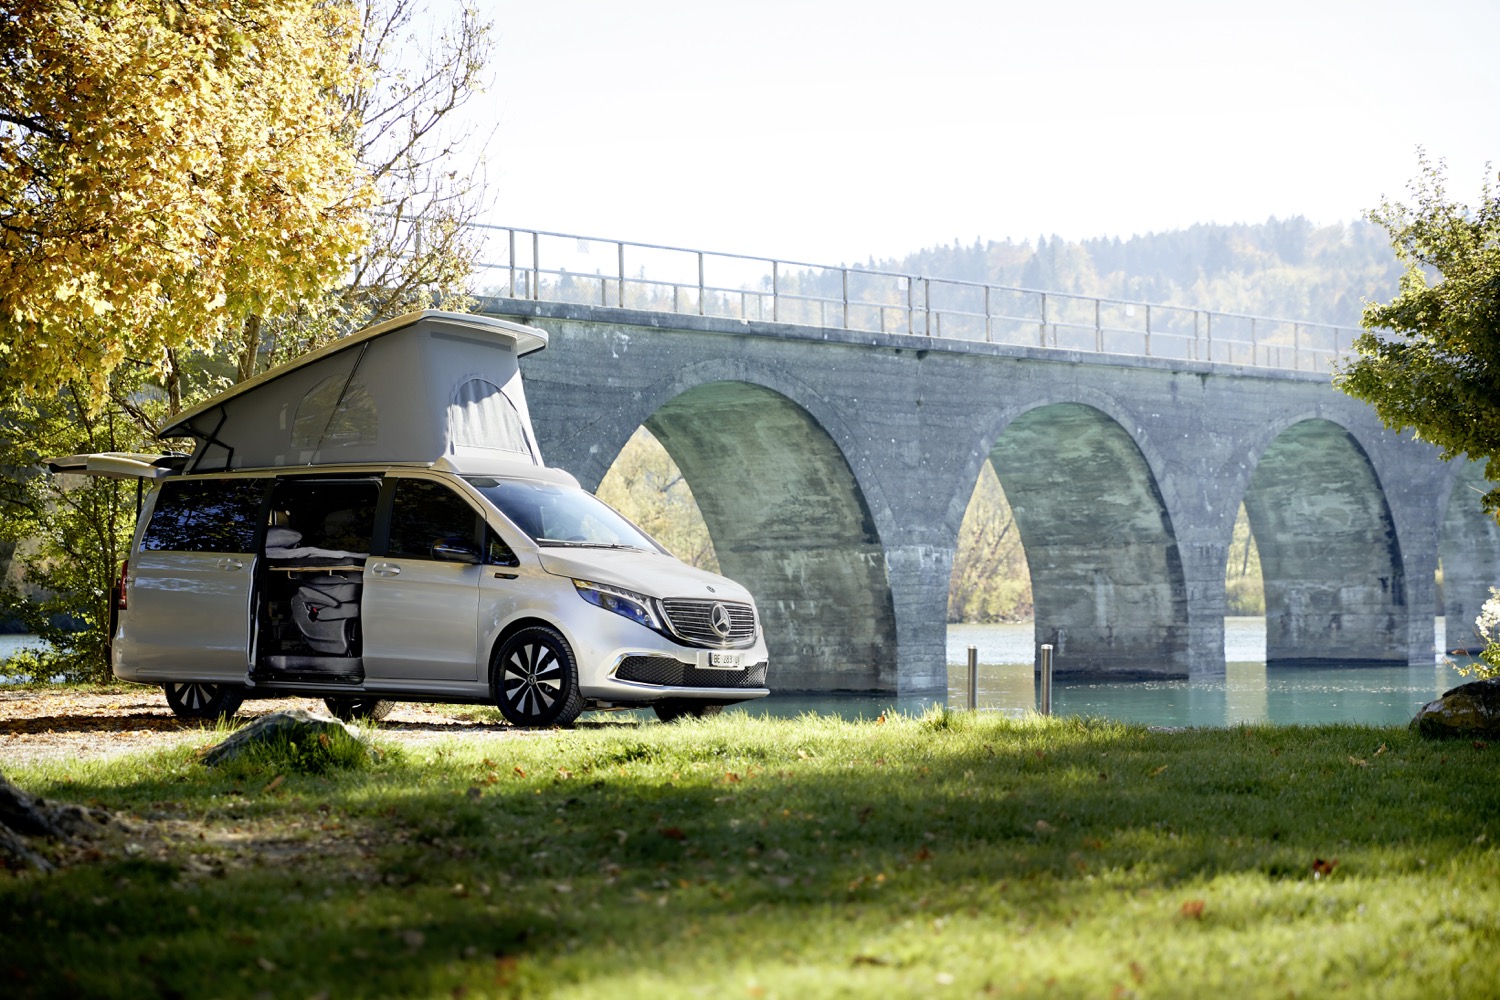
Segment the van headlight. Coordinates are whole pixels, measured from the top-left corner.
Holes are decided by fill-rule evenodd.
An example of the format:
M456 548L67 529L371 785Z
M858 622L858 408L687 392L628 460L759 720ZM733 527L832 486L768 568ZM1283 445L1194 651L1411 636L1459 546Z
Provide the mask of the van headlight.
M653 599L645 595L620 588L582 580L574 578L573 582L580 596L590 603L634 621L659 633L662 629L659 617L655 609Z

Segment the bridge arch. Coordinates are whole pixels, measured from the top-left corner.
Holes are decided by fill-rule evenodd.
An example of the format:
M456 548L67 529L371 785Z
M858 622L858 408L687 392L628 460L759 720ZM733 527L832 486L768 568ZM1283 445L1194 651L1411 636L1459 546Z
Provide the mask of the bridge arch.
M1189 672L1187 588L1171 516L1154 471L1137 439L1119 419L1096 406L1080 402L1054 402L1036 405L1010 417L987 452L1009 500L1030 568L1038 643L1054 644L1057 672L1074 674L1184 676Z
M1443 513L1440 529L1439 556L1443 572L1443 613L1446 625L1445 650L1475 652L1484 647L1474 632L1474 620L1489 595L1489 587L1500 587L1500 577L1495 576L1495 567L1500 566L1500 524L1482 508L1480 496L1493 486L1484 476L1484 462L1468 462L1458 459L1453 462L1447 497L1439 508Z
M797 691L890 690L897 687L897 627L881 534L866 494L840 445L829 432L827 415L820 419L799 401L765 384L764 374L729 370L735 367L709 363L677 374L641 397L656 405L640 422L661 442L696 495L723 573L747 586L757 599L770 647L776 689ZM753 378L708 378L732 373Z
M1354 432L1329 418L1314 416L1278 421L1250 468L1242 498L1259 553L1265 590L1268 665L1306 665L1334 662L1408 662L1409 615L1405 564L1394 518L1372 460Z

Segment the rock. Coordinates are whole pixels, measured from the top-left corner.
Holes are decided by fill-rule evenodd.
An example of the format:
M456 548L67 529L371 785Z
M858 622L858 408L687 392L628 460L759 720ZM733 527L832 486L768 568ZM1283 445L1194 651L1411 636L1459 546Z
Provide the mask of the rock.
M1481 737L1500 738L1500 678L1470 682L1445 692L1440 699L1428 703L1419 710L1410 727L1426 739L1467 737Z
M204 764L211 767L237 756L254 744L274 739L284 739L298 743L316 739L321 735L341 731L344 735L354 737L353 732L342 722L331 717L318 715L302 709L291 709L268 714L255 720L234 733L223 742L209 749L202 758Z

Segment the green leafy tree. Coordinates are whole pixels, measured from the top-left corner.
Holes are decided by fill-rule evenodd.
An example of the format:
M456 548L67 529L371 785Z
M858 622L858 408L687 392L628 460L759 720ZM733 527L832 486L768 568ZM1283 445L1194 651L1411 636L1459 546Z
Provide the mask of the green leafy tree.
M231 228L214 232L214 251L229 263L184 270L182 279L238 288L217 313L196 313L202 297L164 294L133 312L126 309L136 257L128 238L110 246L119 301L104 301L105 326L67 326L60 361L26 351L41 329L11 307L46 295L46 284L26 285L27 275L65 284L68 265L97 278L101 266L86 239L69 258L62 237L88 228L88 206L46 216L48 226L29 233L47 192L17 193L0 177L0 237L48 266L13 257L0 272L0 332L0 467L0 552L19 566L0 596L0 615L49 640L49 651L10 661L8 672L33 677L107 678L107 595L134 524L135 486L107 480L62 485L38 468L46 457L84 452L159 450L153 431L168 414L352 330L417 307L462 307L473 256L461 233L481 205L479 179L443 168L454 147L452 114L479 91L489 29L467 10L429 46L423 40L429 25L412 26L421 6L411 0L361 0L329 4L284 0L234 0L182 5L34 2L1 26L12 63L45 54L56 86L68 84L80 55L44 31L74 18L117 49L100 61L90 90L121 92L93 112L125 116L112 125L132 134L132 122L151 113L151 60L129 47L129 30L201 32L225 19L260 12L246 30L280 30L272 45L236 37L218 48L225 72L203 78L239 87L262 71L233 61L305 48L319 79L295 85L303 105L317 99L319 112L279 126L288 137L319 130L342 151L318 168L325 192L360 191L334 206L342 231L374 236L360 247L311 242L287 215L265 200ZM0 83L0 156L31 156L36 164L69 162L59 149L79 135L107 132L112 122L79 119L73 129L37 135L36 122L16 124L16 82ZM88 164L87 190L136 190L127 135ZM220 111L204 125L221 131L184 140L211 142L246 125L220 121L231 99L211 94L202 99ZM279 175L258 160L245 183L277 185ZM335 42L343 68L336 78L317 62ZM313 253L314 267L300 271L277 268L301 252ZM307 187L298 189L313 216L319 203ZM284 97L260 97L260 107L288 106ZM201 123L179 113L176 125L187 131ZM202 69L190 61L173 69L179 77ZM176 215L157 218L158 225L176 224ZM186 41L170 51L193 53ZM44 36L26 41L24 29Z
M1500 201L1487 178L1476 207L1449 200L1445 186L1445 164L1419 154L1420 174L1409 184L1413 205L1386 200L1368 216L1387 230L1396 253L1405 268L1396 298L1367 306L1362 321L1368 331L1355 342L1360 356L1337 373L1336 384L1347 393L1370 403L1388 428L1413 429L1419 437L1441 448L1444 460L1466 453L1471 459L1487 461L1486 474L1492 481L1500 478ZM1484 509L1500 517L1500 488L1484 495Z

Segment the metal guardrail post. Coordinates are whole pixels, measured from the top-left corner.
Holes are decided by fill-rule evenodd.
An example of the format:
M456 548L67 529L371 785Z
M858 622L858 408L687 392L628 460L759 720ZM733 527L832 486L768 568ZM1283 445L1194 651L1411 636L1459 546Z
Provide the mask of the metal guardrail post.
M540 233L533 231L533 262L531 288L533 300L540 300L540 282L539 249Z
M1096 298L1094 301L1094 309L1095 347L1096 353L1103 353L1102 300Z
M1254 366L1259 364L1259 349L1255 317L1250 317L1250 333L1252 350L1251 365Z
M1052 711L1052 690L1053 648L1052 644L1043 644L1040 648L1041 652L1040 713L1044 716L1050 716Z
M1300 371L1300 324L1294 321L1293 326L1293 368Z
M908 318L907 333L910 335L915 335L914 317L915 313L915 276L906 275L907 291L907 308Z
M508 296L515 299L516 271L516 249L515 230L508 230L508 245L509 273Z
M972 712L977 710L977 671L978 667L977 646L970 644L967 648L968 684L967 691L967 709Z
M847 330L849 327L849 269L846 267L841 270L841 276L843 328Z
M932 313L931 290L931 279L923 277L923 291L925 326L924 332L926 336L932 336Z
M699 315L705 315L706 304L704 254L701 250L697 255L698 263L698 311Z
M993 326L991 302L991 286L986 285L984 289L985 333L985 338L986 342L993 342Z
M1040 295L1040 314L1041 320L1039 334L1039 346L1045 348L1047 345L1047 326L1048 322L1047 297L1047 293L1043 292Z
M620 308L624 308L626 297L625 285L626 281L625 260L625 244L622 242L617 243L618 253L619 286L618 293L618 304Z
M779 261L772 261L772 316L773 322L780 322L779 277Z
M1145 307L1145 338L1144 343L1146 356L1151 357L1152 309L1148 303Z

